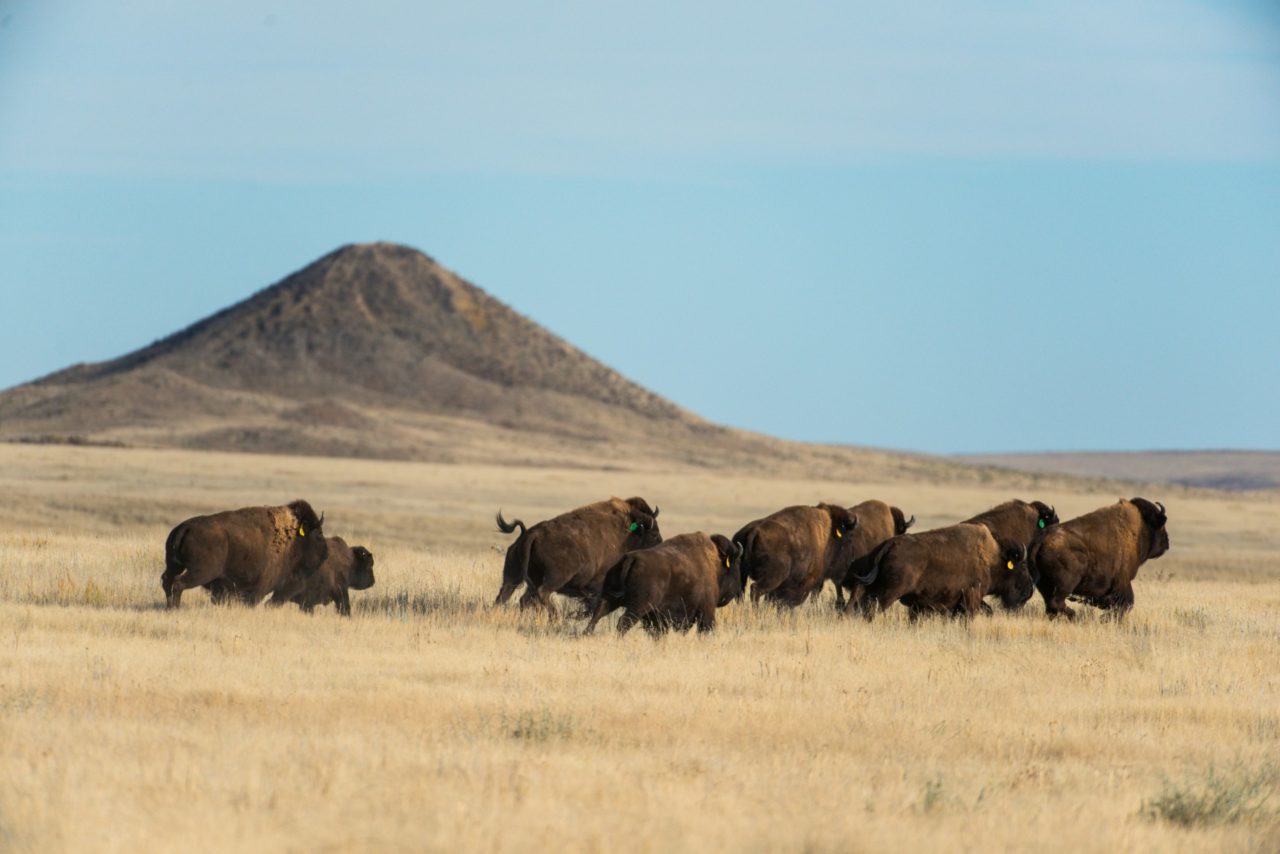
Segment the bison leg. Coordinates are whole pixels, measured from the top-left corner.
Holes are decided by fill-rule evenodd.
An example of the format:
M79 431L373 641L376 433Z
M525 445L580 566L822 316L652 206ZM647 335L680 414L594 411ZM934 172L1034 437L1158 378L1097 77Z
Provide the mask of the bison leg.
M231 596L233 589L225 580L219 579L212 582L207 586L210 592L211 600L213 604L220 605L226 603Z
M991 615L991 609L983 600L983 591L978 587L972 587L964 591L959 607L960 612L959 616L970 620L985 609L987 614Z
M836 598L835 607L838 612L843 612L845 608L845 599L843 586L839 583L834 583Z
M162 588L167 600L170 596L174 578L182 571L181 568L174 569L166 568L161 577Z
M499 606L506 603L523 580L517 580L511 581L504 579L499 591L494 601L494 606Z
M186 570L170 577L168 587L166 591L167 607L172 608L179 608L183 589L190 589L204 586L214 582L218 575L217 570L201 572L188 567Z
M616 610L622 604L613 602L602 596L597 602L591 616L590 622L584 630L584 634L592 634L597 623L604 617Z
M522 610L530 607L537 606L543 607L552 618L558 616L558 612L554 604L551 600L551 592L539 587L528 584L519 604Z
M715 627L715 614L713 609L710 613L699 611L697 618L697 626L699 634L705 634L714 631Z
M348 589L344 586L333 594L333 600L337 611L340 616L351 617L351 608Z
M1049 618L1055 618L1059 616L1064 616L1070 620L1074 620L1076 616L1075 611L1066 605L1066 595L1057 590L1051 595L1045 597L1045 603L1046 613Z
M617 623L617 630L619 637L623 636L640 620L640 616L628 607Z
M1111 612L1116 620L1122 620L1132 608L1134 603L1134 596L1131 583L1123 582L1098 605Z

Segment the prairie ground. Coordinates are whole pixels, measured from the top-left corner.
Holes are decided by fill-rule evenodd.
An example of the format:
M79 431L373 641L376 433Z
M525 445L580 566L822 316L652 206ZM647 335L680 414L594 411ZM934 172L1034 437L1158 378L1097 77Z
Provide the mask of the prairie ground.
M434 465L183 452L0 445L0 849L11 850L774 850L1280 850L1280 587L1280 505L1275 496L1143 491L1169 506L1172 552L1139 572L1136 611L1119 623L1082 606L1078 623L1047 622L1037 596L1022 612L972 621L840 620L825 599L787 614L737 603L721 611L714 636L580 635L581 622L490 608L507 540L490 523L495 509L532 521L602 496L641 494L662 506L662 530L724 532L787 503L881 497L918 516L920 529L956 521L1010 496L1051 501L1065 519L1117 498L1064 480L1040 485L801 481L703 470L617 471ZM164 610L158 581L167 529L193 513L301 497L327 512L326 529L375 552L377 586L353 595L354 615L214 606L193 590L176 613Z

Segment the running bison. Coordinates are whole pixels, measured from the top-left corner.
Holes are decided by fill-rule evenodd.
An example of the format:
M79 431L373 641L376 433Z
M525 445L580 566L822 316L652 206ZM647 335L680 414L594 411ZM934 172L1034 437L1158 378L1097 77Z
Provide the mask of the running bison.
M270 604L279 604L287 600L298 604L304 612L311 613L315 607L333 603L339 615L350 616L351 611L349 590L366 590L375 584L373 569L374 560L372 553L363 546L350 546L340 537L328 537L328 556L318 571L305 579L299 578L273 597Z
M1062 524L1045 533L1032 548L1030 558L1037 575L1037 586L1044 598L1047 615L1051 618L1062 615L1074 620L1075 612L1065 604L1068 598L1104 609L1114 609L1121 618L1134 604L1133 581L1139 568L1146 560L1159 558L1170 548L1166 510L1161 503L1135 497L1096 510Z
M497 525L504 534L520 528L521 533L507 550L501 587L494 604L503 605L522 582L527 584L520 606L541 605L554 614L551 595L556 593L577 598L592 605L600 594L606 572L628 551L651 547L663 542L657 521L659 508L652 508L643 498L633 497L624 501L614 498L581 507L528 528L518 519L508 524L498 512Z
M836 608L842 611L845 605L844 590L851 568L859 567L862 561L866 561L866 565L858 574L864 574L870 567L869 558L880 544L895 536L903 534L915 523L914 515L908 520L901 509L873 499L849 508L857 519L857 525L851 536L851 556L852 566L836 564L828 570L825 579L832 581L836 592ZM821 591L821 586L813 593L816 597Z
M752 579L751 600L756 604L763 595L775 604L796 607L821 586L825 578L847 569L851 561L855 546L852 534L859 525L859 519L850 509L824 503L813 506L792 506L747 524L733 536L733 541L743 546L744 552L741 562L741 584L745 589L747 578Z
M899 600L908 608L913 619L923 613L945 613L969 617L983 610L983 597L997 594L1007 608L1019 607L1033 595L1034 587L1027 563L1027 549L1022 543L997 540L986 526L966 522L913 535L896 536L875 550L870 573L855 579L862 589L854 589L845 610L860 607L865 618L871 620L876 610L883 610Z
M166 566L161 580L169 608L179 608L183 590L209 585L217 600L231 592L247 604L256 604L265 597L315 573L325 561L329 551L322 530L323 520L306 501L298 500L284 506L252 507L188 519L174 528L166 541Z
M973 524L981 524L987 527L998 540L1021 543L1029 548L1033 541L1048 527L1059 523L1059 518L1054 507L1039 501L1009 500L963 522Z
M696 624L701 633L714 629L716 610L742 595L741 575L737 565L744 548L719 534L710 536L699 532L679 535L656 546L627 554L608 571L600 598L585 631L590 634L599 620L621 606L626 608L616 627L622 636L639 620L652 635L671 629L686 631Z

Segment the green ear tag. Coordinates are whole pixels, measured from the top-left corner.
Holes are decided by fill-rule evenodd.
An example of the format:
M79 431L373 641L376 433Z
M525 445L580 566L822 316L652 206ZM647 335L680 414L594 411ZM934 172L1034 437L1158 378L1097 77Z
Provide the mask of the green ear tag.
M1046 526L1046 522L1044 519L1040 519L1038 523L1038 525L1040 529L1044 529Z
M639 527L638 523L633 521L629 525L627 529L629 533L633 533L637 531Z

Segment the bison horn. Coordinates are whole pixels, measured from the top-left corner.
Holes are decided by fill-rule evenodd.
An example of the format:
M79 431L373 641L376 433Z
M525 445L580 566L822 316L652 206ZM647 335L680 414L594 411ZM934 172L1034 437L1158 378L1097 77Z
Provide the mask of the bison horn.
M1167 516L1166 510L1163 504L1157 501L1155 505L1159 510L1162 516Z
M913 514L908 521L904 522L904 528L909 528L915 524L916 518Z
M316 527L322 527L324 522L325 515L323 511L322 512Z
M1027 549L1025 545L1026 544L1018 543L1019 553L1018 562L1026 561L1027 556Z
M652 516L655 520L658 517L660 508L656 505L653 510Z
M738 542L734 542L733 544L735 548L735 558L740 558L744 552L744 547L742 543Z

